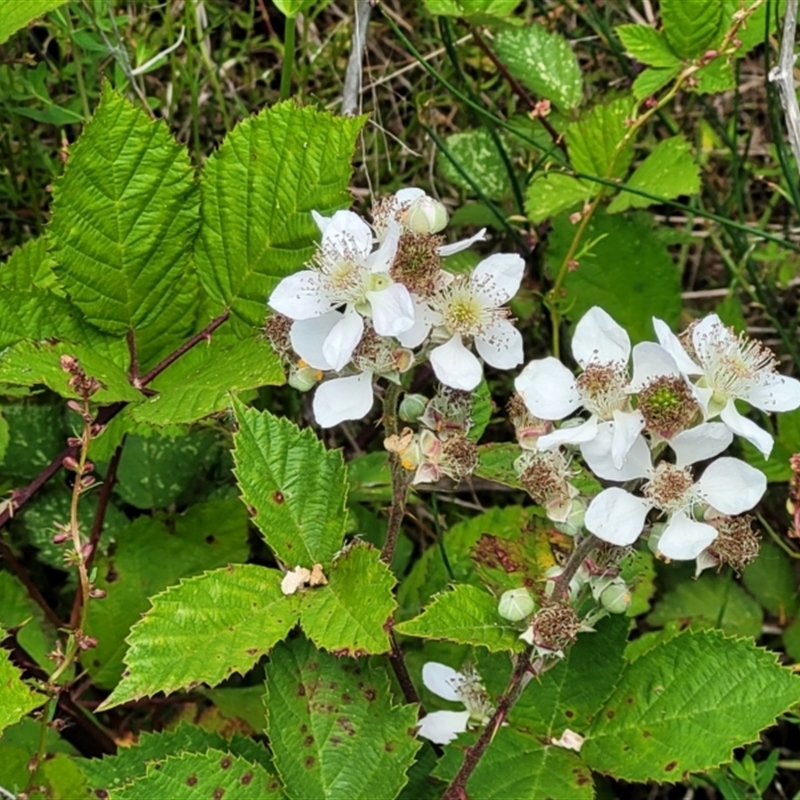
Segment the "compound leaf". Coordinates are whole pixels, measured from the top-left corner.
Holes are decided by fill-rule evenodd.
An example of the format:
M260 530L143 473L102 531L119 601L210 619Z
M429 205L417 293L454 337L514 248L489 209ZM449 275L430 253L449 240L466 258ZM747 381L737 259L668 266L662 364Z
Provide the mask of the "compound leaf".
M706 49L714 40L719 28L722 16L722 0L662 0L660 7L665 35L673 51L682 58L695 58L703 54Z

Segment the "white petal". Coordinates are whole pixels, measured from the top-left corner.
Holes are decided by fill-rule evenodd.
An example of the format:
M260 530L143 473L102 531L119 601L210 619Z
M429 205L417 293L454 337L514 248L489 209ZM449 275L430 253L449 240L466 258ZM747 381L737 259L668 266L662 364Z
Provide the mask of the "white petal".
M718 532L713 526L693 520L686 515L679 512L671 517L660 537L658 543L658 550L661 555L672 560L690 560L696 558L717 538Z
M366 259L366 263L370 270L375 273L379 272L384 273L388 272L393 264L402 231L399 225L395 219L391 218L389 221L385 231L383 240L378 249Z
M483 375L482 366L476 357L463 345L460 335L454 335L448 342L433 349L430 353L430 361L437 378L444 384L452 388L467 391L471 391L479 385Z
M436 711L426 715L418 724L418 735L427 739L437 744L444 745L449 743L455 739L459 733L466 731L470 716L469 711L458 712L450 711Z
M592 416L589 420L579 425L563 427L546 435L540 437L537 441L537 448L541 450L549 450L554 448L563 444L568 444L579 445L591 441L597 436L598 424L598 417Z
M460 702L462 698L455 689L464 681L461 673L450 667L439 662L426 662L423 667L422 674L422 680L427 689L442 699Z
M518 291L524 272L525 262L518 254L500 254L493 255L481 261L476 267L470 279L472 287L489 308L496 308L508 302Z
M611 455L613 466L618 470L622 468L629 453L641 431L644 427L645 422L641 413L637 411L633 412L623 412L615 409L613 413L614 423L612 432Z
M281 280L271 294L267 304L273 309L293 320L313 318L327 312L331 307L331 303L322 287L322 281L320 273L315 270L304 270L292 274Z
M534 416L547 420L561 420L577 409L581 403L575 379L571 371L556 358L548 357L530 362L515 380L515 387L523 399L527 408Z
M321 247L325 250L331 249L343 256L347 256L364 263L372 250L372 231L368 224L356 213L346 210L336 212L329 221L323 233Z
M403 205L426 195L424 190L414 187L407 187L397 191L394 195L393 202L393 206L396 207Z
M472 246L476 242L486 240L486 228L484 228L468 239L446 245L440 246L437 250L439 256L444 258L463 251Z
M733 435L727 425L717 422L707 422L690 429L680 432L669 441L670 446L676 454L676 466L681 467L714 457L725 450L732 443Z
M766 431L750 420L739 413L735 406L734 400L731 398L723 409L720 415L723 422L736 434L753 444L767 459L770 455L774 442L773 437Z
M630 339L628 334L609 314L599 307L595 306L586 312L576 326L572 342L572 352L577 362L584 368L591 363L604 364L620 362L627 364L631 351Z
M636 437L623 461L622 466L618 468L614 464L612 453L614 437L614 423L610 422L599 423L596 437L581 446L581 453L588 466L596 476L606 480L621 482L638 478L647 477L652 471L650 451L646 441L641 435Z
M352 311L348 310L333 328L323 343L323 355L326 361L331 365L334 370L340 370L350 361L353 351L360 341L363 334L364 323L360 315Z
M321 427L328 428L347 420L359 420L368 414L373 404L372 373L366 372L359 375L337 378L323 382L316 390L313 402L314 418Z
M735 515L751 509L757 504L765 492L767 485L766 476L759 470L736 458L722 457L710 464L695 485L696 494L718 511L724 514Z
M728 327L724 325L716 314L710 314L696 323L692 330L692 343L700 363L704 364L708 362L709 357L713 357L713 351L719 347L735 349L737 345L737 337Z
M679 340L672 332L667 324L663 321L653 317L653 324L660 345L666 349L674 358L681 372L686 375L697 375L702 374L703 370L689 357Z
M333 369L332 365L328 362L323 353L323 344L333 328L343 319L343 313L336 311L331 311L320 316L307 320L300 320L293 323L290 332L290 340L295 353L311 367L321 370L329 370Z
M316 211L312 209L311 214L314 221L321 233L324 234L325 231L331 219L330 217L325 217L320 214Z
M709 409L714 393L713 389L707 387L703 387L692 384L690 386L692 394L700 407L704 419L708 419L710 415ZM713 416L717 416L716 412Z
M793 410L800 407L800 380L774 373L764 373L759 376L758 381L743 399L747 400L752 405L763 410L773 412L783 412Z
M511 369L522 363L524 358L522 335L513 324L502 318L479 336L475 336L475 346L480 356L490 365L498 369Z
M394 283L382 290L367 292L367 298L370 304L375 332L382 336L395 336L411 329L415 321L415 311L413 302L410 294L404 284Z
M411 297L414 308L415 320L413 326L406 331L395 336L402 346L413 349L423 343L433 326L439 323L440 319L440 315L432 310L427 304L414 294Z
M628 391L637 392L656 379L665 376L681 376L680 371L674 358L667 350L660 345L652 342L643 342L634 346L632 354L633 370L633 376Z
M643 529L645 518L652 505L644 499L636 497L617 487L613 487L603 491L592 500L585 514L585 527L599 538L614 545L623 546L631 544L636 540Z

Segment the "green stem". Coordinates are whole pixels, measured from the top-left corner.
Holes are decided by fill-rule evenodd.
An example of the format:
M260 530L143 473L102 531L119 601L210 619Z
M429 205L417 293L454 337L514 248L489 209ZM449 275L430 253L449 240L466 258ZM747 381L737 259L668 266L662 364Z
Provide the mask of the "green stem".
M395 548L405 513L407 494L407 483L405 471L396 452L389 455L391 477L392 495L386 538L381 553L381 558L387 565L391 566ZM398 434L398 419L397 415L399 398L402 391L402 387L391 382L385 393L383 403L384 411L383 418L384 430L386 438Z
M295 49L296 17L286 17L282 66L281 70L280 99L283 101L288 99L291 95L291 90L293 67Z

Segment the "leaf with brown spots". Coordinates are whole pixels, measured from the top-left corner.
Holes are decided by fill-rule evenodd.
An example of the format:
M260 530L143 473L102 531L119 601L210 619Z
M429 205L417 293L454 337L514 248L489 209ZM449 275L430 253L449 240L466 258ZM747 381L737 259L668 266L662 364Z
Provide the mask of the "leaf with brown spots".
M355 798L395 798L407 781L406 772L421 744L414 736L417 710L413 705L394 706L387 670L373 662L353 661L317 651L308 640L299 638L280 645L273 651L267 670L267 693L265 700L268 716L267 730L276 768L284 783L288 797L351 800Z
M148 764L145 774L124 786L110 791L108 800L152 800L156 798L180 798L184 800L278 800L284 796L274 778L262 766L251 763L244 758L227 754L219 750L210 749L203 753L185 753Z

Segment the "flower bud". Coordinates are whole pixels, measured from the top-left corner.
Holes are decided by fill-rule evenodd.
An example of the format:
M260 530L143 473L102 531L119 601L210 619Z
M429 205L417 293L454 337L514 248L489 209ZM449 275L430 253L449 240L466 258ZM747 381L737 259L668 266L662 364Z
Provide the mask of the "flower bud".
M626 584L622 581L612 581L603 591L600 596L600 603L607 611L613 614L624 614L630 606L632 598L629 590Z
M501 596L499 603L498 612L500 616L512 622L516 622L526 618L533 613L535 606L534 601L527 589L523 588L508 590Z
M312 389L317 383L320 377L320 373L312 367L305 365L300 367L290 369L288 380L289 385L301 392L306 392Z
M410 231L420 234L437 234L446 227L448 220L447 210L441 202L425 195L415 199L404 213L403 220Z
M398 414L403 421L412 423L418 421L424 412L427 405L427 398L420 394L405 394L400 404Z

